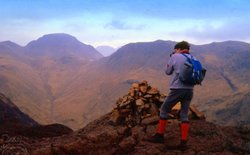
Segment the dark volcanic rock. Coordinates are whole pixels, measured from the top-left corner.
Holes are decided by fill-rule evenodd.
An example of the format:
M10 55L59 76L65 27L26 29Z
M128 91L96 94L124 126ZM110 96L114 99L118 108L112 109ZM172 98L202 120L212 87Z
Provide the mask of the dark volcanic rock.
M59 124L52 124L48 125L40 125L33 127L31 127L27 129L21 133L23 136L35 138L53 137L60 136L66 134L72 133L73 131L73 130L66 126Z

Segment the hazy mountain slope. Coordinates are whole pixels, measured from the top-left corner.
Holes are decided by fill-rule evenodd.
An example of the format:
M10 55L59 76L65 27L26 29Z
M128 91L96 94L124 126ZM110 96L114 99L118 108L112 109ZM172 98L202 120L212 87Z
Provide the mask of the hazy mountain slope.
M131 69L135 69L145 67L143 68L149 67L151 68L160 70L165 64L170 53L173 52L173 47L175 43L176 42L168 41L163 41L159 40L154 42L136 43L131 43L124 46L119 49L113 54L109 57L107 63L106 62L106 67L116 71L126 71Z
M215 99L211 99L210 101L204 103L203 106L200 106L201 110L205 111L209 121L210 121L223 125L229 125L233 126L248 125L250 124L250 119L249 121L250 116L249 112L250 106L249 104L250 100L250 91L245 91L247 92L239 92L232 95Z
M72 74L72 79L70 83L64 88L63 95L59 96L55 99L55 118L59 121L69 125L74 128L78 128L86 124L86 118L85 114L96 104L101 101L102 95L106 91L101 87L102 83L105 83L105 72L97 67L94 62L89 64L84 65L79 68L79 72Z
M0 80L1 84L0 87L0 91L7 95L11 100L15 102L20 109L24 112L28 114L33 118L42 123L46 123L50 120L48 114L49 110L47 98L48 98L46 90L42 81L39 76L39 72L33 69L30 65L26 63L26 57L22 55L15 54L16 52L20 52L20 48L18 45L17 49L13 48L0 48ZM10 45L8 43L2 42L1 45L7 47Z
M231 76L236 79L240 82L245 83L249 83L249 78L248 78L250 74L248 70L250 67L249 61L250 55L250 44L242 42L232 41L226 41L228 42L217 43L213 43L206 45L200 46L196 46L195 45L194 50L203 52L202 53L202 57L204 58L208 65L212 67L216 67L216 69L220 72L221 76ZM241 75L243 76L238 76Z
M65 95L64 92L75 77L80 68L91 61L101 58L103 56L95 50L92 46L83 44L72 36L65 34L50 34L42 37L35 41L30 42L25 48L21 47L17 48L9 48L10 45L4 42L4 48L0 52L5 54L4 61L1 60L2 66L5 70L0 77L2 80L9 79L5 82L5 86L2 86L2 90L15 101L20 108L41 123L46 123L57 122L57 120L54 116L54 108L55 100ZM28 56L18 57L18 52L22 55L26 55ZM7 66L11 66L14 70L13 71Z
M214 72L226 80L226 76L231 76L237 78L238 82L248 83L248 79L249 73L245 71L250 67L248 62L250 54L249 49L250 49L250 45L246 43L236 42L223 42L214 44L204 45L199 46L193 45L191 48L191 53L196 56L202 61L205 68L207 68L209 73L213 73ZM169 55L173 50L174 43L169 42L159 41L148 43L141 43L129 44L125 46L120 49L114 54L110 56L107 65L109 65L108 67L118 70L130 69L132 66L136 68L136 66L145 68L147 67L162 71L169 58ZM243 72L246 78L242 79L242 76L237 76ZM208 73L208 77L206 78L211 79ZM165 46L169 43L169 46ZM233 73L229 75L228 73Z
M103 56L95 50L92 46L86 45L80 42L75 38L69 35L63 34L50 34L42 37L37 40L30 43L25 47L27 51L31 56L35 56L32 63L34 69L38 70L42 81L45 86L48 95L48 99L50 103L50 117L53 122L62 122L61 119L66 117L66 121L72 119L66 114L68 113L72 115L72 111L68 110L67 106L62 105L61 107L57 105L57 100L60 100L61 97L67 96L67 99L72 100L73 96L72 92L69 92L70 96L68 96L65 92L77 76L77 73L87 64L91 61L98 59ZM58 117L57 112L57 107L64 109L64 113ZM70 107L74 109L78 108L71 105L72 102L67 102ZM77 115L81 115L80 113L76 113Z
M99 52L95 50L92 46L84 44L79 41L74 37L67 34L49 34L42 37L35 41L30 42L25 48L27 53L35 58L32 63L39 72L41 78L43 82L46 87L49 98L51 108L50 109L51 115L51 119L56 121L54 117L54 108L55 100L66 94L64 92L70 84L74 79L76 75L80 68L91 61L96 60L103 57Z

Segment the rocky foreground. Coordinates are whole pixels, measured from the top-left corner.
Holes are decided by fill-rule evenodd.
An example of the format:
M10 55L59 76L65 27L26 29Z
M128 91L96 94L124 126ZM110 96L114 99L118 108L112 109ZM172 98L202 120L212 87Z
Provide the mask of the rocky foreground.
M200 155L213 154L217 155L246 154L250 154L250 127L222 127L205 121L205 116L194 107L190 107L190 132L187 150L183 152L179 150L175 150L169 149L179 144L180 138L180 133L178 117L178 106L173 108L172 119L168 121L166 129L165 140L165 144L157 144L148 142L147 139L155 133L158 119L158 114L159 108L162 103L165 96L159 92L157 88L152 88L145 80L141 83L133 84L128 94L118 99L115 107L111 112L92 122L82 129L74 132L70 129L62 125L58 124L43 126L38 126L27 128L23 128L20 133L18 128L14 131L6 133L1 132L0 143L0 154L5 155L93 155L120 155L124 154L153 155L162 155L195 154Z
M146 140L149 136L153 135L156 129L156 125L138 125L131 128L125 125L114 125L110 119L111 114L107 114L99 119L90 123L84 128L76 132L58 137L50 138L32 138L20 136L11 137L1 140L1 145L0 150L1 154L21 154L44 155L85 155L92 154L90 155L101 154L141 154L149 155L156 154L168 155L179 154L197 154L201 155L206 154L250 154L250 128L221 127L203 120L191 120L190 136L188 145L189 149L184 152L177 150L169 150L167 146L173 146L178 144L179 140L179 121L172 121L167 125L165 139L165 144L157 144L151 143Z

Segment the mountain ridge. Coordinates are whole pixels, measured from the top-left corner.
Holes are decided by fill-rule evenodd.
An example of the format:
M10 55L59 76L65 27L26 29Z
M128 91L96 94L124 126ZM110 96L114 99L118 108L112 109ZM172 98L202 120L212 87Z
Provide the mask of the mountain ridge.
M157 40L153 42L130 43L120 48L114 53L107 57L103 57L94 61L85 61L69 54L61 55L60 58L50 57L44 57L40 58L34 57L25 57L25 59L18 59L10 55L5 55L7 52L0 49L0 70L0 79L4 84L0 86L0 90L16 102L21 110L43 123L59 122L70 126L75 129L82 127L92 120L102 115L110 110L112 106L121 95L126 93L132 81L139 81L142 79L149 81L163 92L168 92L167 88L170 78L164 75L164 67L176 42L170 41ZM195 88L195 96L192 103L200 107L206 105L207 109L201 108L205 111L209 111L209 104L212 99L223 98L222 102L226 104L226 97L249 90L248 86L250 74L248 71L250 67L249 63L250 56L249 51L250 47L248 43L244 43L238 47L238 41L234 44L231 42L222 42L223 46L218 43L215 45L195 45L191 44L191 53L195 55L204 65L208 70L207 75L202 86ZM227 50L233 45L234 48Z

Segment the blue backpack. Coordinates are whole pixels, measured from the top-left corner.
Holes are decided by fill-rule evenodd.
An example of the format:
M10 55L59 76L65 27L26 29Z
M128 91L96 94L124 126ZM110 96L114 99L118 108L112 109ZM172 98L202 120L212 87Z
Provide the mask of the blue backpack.
M205 76L206 70L202 68L202 67L201 63L197 60L191 55L191 58L184 54L181 54L187 58L187 60L184 64L183 69L182 67L182 71L179 75L179 78L183 83L191 85L197 85L197 84L201 85L201 83L203 80Z

